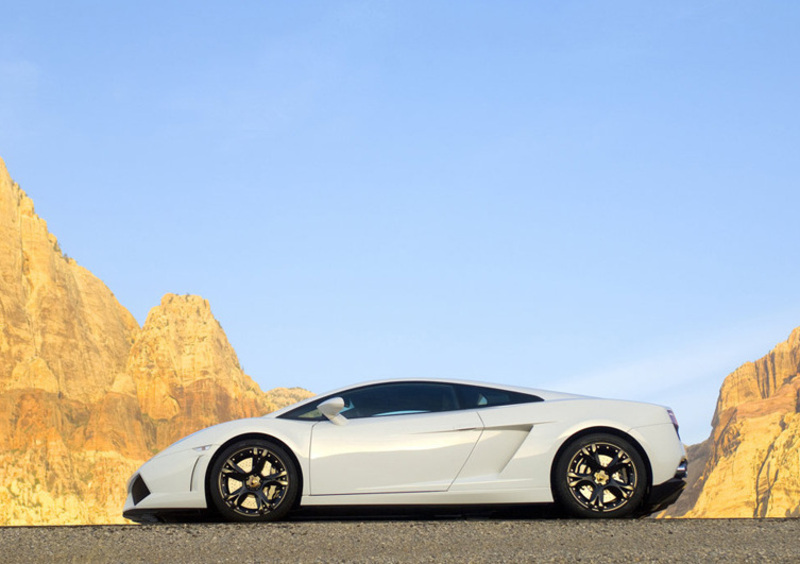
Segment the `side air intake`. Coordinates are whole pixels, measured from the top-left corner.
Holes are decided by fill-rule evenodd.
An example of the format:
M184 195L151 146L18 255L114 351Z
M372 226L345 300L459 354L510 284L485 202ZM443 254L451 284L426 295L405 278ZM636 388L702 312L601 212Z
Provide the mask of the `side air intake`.
M131 493L133 498L134 504L137 505L151 493L141 476L137 475L132 485L131 489Z

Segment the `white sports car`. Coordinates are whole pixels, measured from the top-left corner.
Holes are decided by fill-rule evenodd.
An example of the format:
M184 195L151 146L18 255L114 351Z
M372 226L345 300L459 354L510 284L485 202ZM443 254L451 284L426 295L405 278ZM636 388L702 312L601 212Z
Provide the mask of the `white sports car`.
M314 506L460 505L557 503L574 516L607 518L644 515L674 503L683 489L688 464L673 412L665 407L636 402L603 399L509 386L462 381L426 380L390 380L355 385L309 399L262 417L231 421L207 428L176 442L141 466L130 480L123 516L141 522L175 519L194 511L211 511L230 521L270 521L283 518L292 508Z

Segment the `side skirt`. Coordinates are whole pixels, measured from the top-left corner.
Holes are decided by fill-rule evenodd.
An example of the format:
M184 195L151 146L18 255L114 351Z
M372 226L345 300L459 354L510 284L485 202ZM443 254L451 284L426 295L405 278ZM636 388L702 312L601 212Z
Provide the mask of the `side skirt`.
M392 494L311 495L303 495L300 502L300 507L313 506L356 506L449 505L521 504L536 503L551 503L553 499L550 488L533 488L521 490L507 490L460 492L407 492Z

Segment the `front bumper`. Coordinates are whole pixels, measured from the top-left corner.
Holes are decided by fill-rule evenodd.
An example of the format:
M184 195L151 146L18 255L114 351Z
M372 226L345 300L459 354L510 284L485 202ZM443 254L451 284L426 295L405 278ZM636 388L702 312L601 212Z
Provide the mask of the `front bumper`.
M181 509L134 509L123 511L123 518L142 524L164 523L203 522L212 522L218 519L215 513L204 509L195 509L191 508Z
M123 508L123 517L138 522L152 522L166 520L161 517L173 513L193 513L207 508L205 493L205 471L210 459L205 453L199 454L190 450L185 450L155 457L141 466L128 483L128 495Z

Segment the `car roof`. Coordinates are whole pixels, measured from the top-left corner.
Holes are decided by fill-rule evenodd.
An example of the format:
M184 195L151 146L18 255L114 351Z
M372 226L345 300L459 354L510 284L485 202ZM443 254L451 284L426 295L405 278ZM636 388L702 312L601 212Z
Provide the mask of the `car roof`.
M476 386L535 395L546 401L565 399L587 398L587 396L519 386L463 379L431 378L420 378L408 377L365 381L334 389L311 397L268 414L269 417L277 417L297 407L317 401L321 398L332 396L354 389L373 385L397 383L436 383L462 385Z

